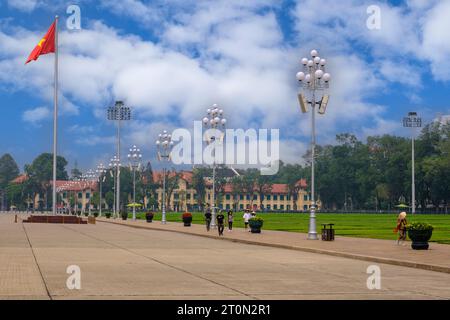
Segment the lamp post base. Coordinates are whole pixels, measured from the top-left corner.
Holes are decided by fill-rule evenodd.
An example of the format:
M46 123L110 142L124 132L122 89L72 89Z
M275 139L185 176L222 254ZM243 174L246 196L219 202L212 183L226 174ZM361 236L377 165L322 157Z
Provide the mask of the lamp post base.
M318 232L312 232L308 233L307 241L308 240L319 240L317 233Z

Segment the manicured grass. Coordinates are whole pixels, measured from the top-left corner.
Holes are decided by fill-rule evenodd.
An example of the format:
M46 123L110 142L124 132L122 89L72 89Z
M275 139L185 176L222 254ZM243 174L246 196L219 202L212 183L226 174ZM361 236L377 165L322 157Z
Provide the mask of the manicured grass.
M319 234L322 227L321 223L335 223L336 235L343 236L359 237L379 239L396 239L396 234L393 233L396 223L397 215L391 214L343 214L317 213L317 229ZM261 213L257 216L264 218L264 224L263 229L306 233L308 230L309 214L305 213L300 214L284 213ZM450 215L425 215L417 214L413 215L409 214L407 218L409 223L417 221L426 222L434 226L433 234L431 241L442 243L450 244ZM237 227L243 227L244 225L242 217L243 213L239 212L234 214L234 225ZM171 212L166 215L168 221L181 222L181 213L175 213ZM193 213L193 223L204 224L204 218L202 213ZM161 213L155 213L154 220L161 220ZM145 215L140 213L136 216L141 219L145 219Z

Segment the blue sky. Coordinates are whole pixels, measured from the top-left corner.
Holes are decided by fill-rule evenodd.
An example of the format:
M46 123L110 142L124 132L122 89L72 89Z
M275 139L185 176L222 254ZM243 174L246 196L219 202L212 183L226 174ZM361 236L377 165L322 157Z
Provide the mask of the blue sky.
M69 159L69 170L76 160L83 170L94 167L101 161L106 163L114 153L114 126L105 119L106 108L116 100L123 100L132 107L134 120L125 126L123 134L123 149L134 143L143 148L145 160L151 160L156 167L154 142L157 134L164 128L193 127L192 121L201 119L209 105L217 102L224 108L231 128L280 128L282 159L289 162L298 162L308 147L309 137L309 117L299 113L296 97L297 87L294 74L300 69L299 60L314 48L327 59L332 76L330 105L325 116L318 118L318 143L332 143L337 132L352 132L362 139L370 135L389 133L403 135L409 134L401 127L401 119L410 109L419 112L426 121L432 121L438 114L450 114L450 20L450 1L351 1L311 0L285 1L263 0L234 1L216 0L193 1L83 0L70 2L42 0L0 0L0 7L0 153L10 152L22 167L40 153L50 151L52 140L52 55L42 56L38 61L24 66L27 56L47 30L56 14L61 17L60 43L61 47L60 71L61 101L59 153ZM80 5L82 30L72 31L66 29L66 9L69 4ZM368 5L376 5L380 7L381 26L380 30L369 30L366 25Z

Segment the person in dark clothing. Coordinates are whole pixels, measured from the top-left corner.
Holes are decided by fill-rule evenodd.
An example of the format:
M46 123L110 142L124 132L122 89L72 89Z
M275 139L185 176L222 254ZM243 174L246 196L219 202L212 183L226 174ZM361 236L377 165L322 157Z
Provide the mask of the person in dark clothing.
M212 216L210 207L208 204L208 207L206 209L204 216L205 216L206 226L207 231L209 232L211 223Z
M222 211L220 211L216 218L217 222L218 229L219 235L219 236L223 236L224 226L224 220L225 218Z
M230 210L228 212L228 226L229 230L227 231L231 232L232 231L233 221L233 212L234 211Z

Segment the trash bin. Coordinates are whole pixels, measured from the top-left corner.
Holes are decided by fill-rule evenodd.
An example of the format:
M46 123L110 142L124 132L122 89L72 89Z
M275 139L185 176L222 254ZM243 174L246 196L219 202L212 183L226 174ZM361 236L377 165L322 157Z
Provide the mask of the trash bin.
M322 229L322 240L325 241L334 241L335 231L333 228L333 225L335 224L322 224L323 228Z

